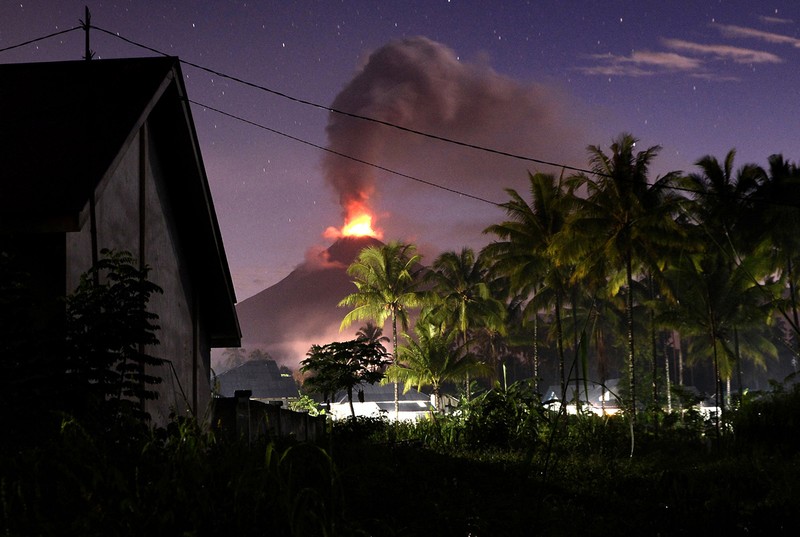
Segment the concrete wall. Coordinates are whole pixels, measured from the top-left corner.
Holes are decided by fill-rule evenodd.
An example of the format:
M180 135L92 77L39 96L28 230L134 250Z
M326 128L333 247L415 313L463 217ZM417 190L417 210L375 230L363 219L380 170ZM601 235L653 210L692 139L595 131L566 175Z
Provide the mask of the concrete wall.
M202 419L206 414L211 394L209 382L210 349L200 319L200 297L195 293L176 230L171 204L181 201L168 199L164 182L181 179L165 176L158 151L145 126L122 154L117 166L96 188L97 251L105 248L128 251L151 268L149 279L163 289L163 295L153 295L148 309L159 316L158 346L146 349L147 353L172 362L148 373L162 377L158 399L146 404L155 424L164 425L172 411L180 415L192 414ZM70 293L77 286L80 275L91 267L92 255L89 206L82 211L80 231L67 234L67 289ZM143 210L139 207L142 191L145 201Z
M304 412L296 412L277 405L252 400L246 394L233 397L215 398L212 403L213 409L213 428L217 433L230 439L240 438L251 441L261 438L290 438L304 442L314 442L322 440L326 433L326 416L312 416Z

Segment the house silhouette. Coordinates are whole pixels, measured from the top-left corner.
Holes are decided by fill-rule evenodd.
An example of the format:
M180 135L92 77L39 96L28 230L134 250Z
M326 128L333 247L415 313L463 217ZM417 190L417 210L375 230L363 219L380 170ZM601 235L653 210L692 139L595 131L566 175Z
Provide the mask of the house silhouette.
M145 351L168 362L147 373L161 377L158 399L146 403L155 424L164 424L171 413L203 417L210 402L210 348L240 346L240 337L232 282L178 59L172 57L142 58L0 65L0 251L10 254L31 277L35 291L45 305L36 315L41 330L51 335L63 330L63 297L76 289L81 274L93 267L103 249L131 252L140 267L150 266L149 279L165 291L152 297L147 309L159 316L159 344Z

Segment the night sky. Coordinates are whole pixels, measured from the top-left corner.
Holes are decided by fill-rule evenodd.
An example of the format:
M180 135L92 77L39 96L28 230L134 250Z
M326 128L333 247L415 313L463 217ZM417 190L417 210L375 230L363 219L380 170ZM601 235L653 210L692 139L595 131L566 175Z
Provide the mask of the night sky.
M722 159L729 149L737 148L736 166L751 162L764 165L769 154L780 153L792 161L800 160L800 6L796 2L562 1L500 2L460 1L317 2L149 1L3 1L0 5L0 49L77 25L88 2L94 25L182 59L309 102L357 113L444 137L548 162L587 167L586 145L607 146L620 132L632 132L644 147L659 144L663 149L652 172L691 171L693 162L707 153ZM559 171L534 162L490 154L347 118L183 65L189 98L298 139L364 160L410 177L353 163L314 147L193 104L192 109L238 297L244 299L283 278L308 255L331 244L326 228L342 226L345 205L356 199L374 212L384 239L413 241L429 261L442 250L484 246L490 239L481 230L505 216L492 202L505 202L504 188L526 189L528 171ZM84 33L77 31L0 54L1 63L73 60L83 56ZM155 54L93 29L91 47L99 58L150 56ZM434 183L469 196L431 187L421 181Z

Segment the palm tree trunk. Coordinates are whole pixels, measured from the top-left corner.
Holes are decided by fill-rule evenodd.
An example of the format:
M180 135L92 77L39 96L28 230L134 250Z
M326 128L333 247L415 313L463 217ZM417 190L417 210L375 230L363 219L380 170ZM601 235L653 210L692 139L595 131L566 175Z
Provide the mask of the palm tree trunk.
M396 312L392 309L391 320L392 318L393 341L393 364L397 364L398 354L397 320ZM395 413L395 421L399 421L399 383L395 381L393 384L394 407Z
M649 307L650 325L650 329L652 352L652 384L653 410L659 408L658 369L658 341L656 327L654 306ZM655 295L654 282L652 272L649 275L649 290L651 302L655 300Z
M737 385L739 397L740 402L742 400L743 392L742 363L740 353L739 340L738 329L734 328L734 344L736 360Z
M560 291L556 291L555 307L557 342L557 348L559 360L560 387L561 391L561 401L562 405L566 404L565 400L567 391L565 369L565 364L563 344L563 335L561 313L561 296Z
M731 375L729 374L726 378L726 386L725 409L730 409L731 407Z
M579 358L579 352L578 348L579 342L576 304L577 300L576 295L577 286L573 286L571 292L571 304L573 327L573 343L575 378L575 395L576 411L580 411L581 404L580 395L580 386L581 376L579 373L579 366L578 362ZM587 403L588 401L588 393L587 395Z
M466 400L470 401L471 397L471 393L470 386L471 380L469 371L466 372L465 388ZM467 337L466 332L462 332L463 342L464 347L466 355L469 355L469 350Z
M348 401L351 412L351 416L355 421L356 415L354 409L352 397L352 387L348 387L347 390Z
M792 308L792 312L794 324L795 346L795 355L796 359L800 360L800 322L798 319L798 309L795 284L794 283L794 269L791 256L791 252L787 252L787 266L789 287L790 303Z
M663 343L664 362L665 372L665 386L667 405L667 412L670 413L672 412L671 379L670 376L670 365L668 348L667 343L668 340L664 340ZM663 333L661 337L665 337Z
M539 356L538 333L538 312L534 311L534 316L533 352L534 380L534 386L537 393L539 392Z
M630 401L630 407L632 423L636 423L636 383L635 360L634 323L633 322L633 295L632 256L630 250L626 254L626 270L627 288L626 307L627 333L629 352L628 360L629 364L629 379Z
M714 372L715 394L715 403L716 409L715 413L716 417L716 429L717 439L719 440L721 433L721 424L720 420L721 416L721 384L717 348L715 339L713 335L711 338L711 343L713 347L713 362Z

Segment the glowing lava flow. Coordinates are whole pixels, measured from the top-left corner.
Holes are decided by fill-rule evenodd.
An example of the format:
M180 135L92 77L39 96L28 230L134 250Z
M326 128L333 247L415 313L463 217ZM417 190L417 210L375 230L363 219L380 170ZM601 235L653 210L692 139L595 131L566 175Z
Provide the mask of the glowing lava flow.
M381 239L383 234L381 230L372 227L373 216L362 209L354 214L349 214L345 219L345 223L341 230L332 226L326 229L324 236L328 238L353 237L371 237Z

